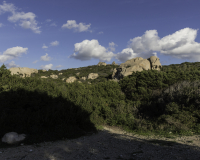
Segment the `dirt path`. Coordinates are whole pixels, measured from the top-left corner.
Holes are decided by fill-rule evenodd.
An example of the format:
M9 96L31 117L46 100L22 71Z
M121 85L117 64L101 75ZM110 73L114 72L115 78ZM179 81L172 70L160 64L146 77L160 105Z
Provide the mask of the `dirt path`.
M0 149L0 160L65 160L84 160L88 159L95 160L93 159L100 160L107 159L114 160L118 159L137 160L173 160L177 159L184 160L193 160L200 159L200 135L177 137L175 139L154 137L152 136L148 138L148 137L136 135L133 135L129 133L125 134L126 132L119 127L110 126L104 125L104 129L97 134L87 136L78 138L73 140L65 140L53 142L44 143L40 143L40 146L33 145L21 146L16 147L12 148Z

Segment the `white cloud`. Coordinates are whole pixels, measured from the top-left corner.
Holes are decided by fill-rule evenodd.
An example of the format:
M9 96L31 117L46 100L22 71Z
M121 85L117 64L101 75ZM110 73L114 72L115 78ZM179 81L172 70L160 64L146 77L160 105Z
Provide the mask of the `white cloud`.
M21 67L18 65L16 65L14 61L9 62L11 63L5 64L4 64L8 70L10 68Z
M2 25L4 24L0 23L0 27L4 26Z
M149 57L154 55L157 56L157 55L156 51L159 52L164 55L168 55L181 59L185 59L187 58L192 59L195 61L200 61L200 43L195 42L195 37L196 39L198 28L197 30L189 28L184 28L170 35L166 36L161 39L158 36L158 34L156 30L150 30L145 32L145 34L140 37L136 37L132 39L130 39L128 47L132 49L134 53L135 57L149 58ZM118 55L120 61L120 57L124 57L123 56L119 56L120 54L124 55L121 53L119 54ZM128 59L131 57L127 57Z
M26 29L30 29L35 33L41 34L40 33L42 32L39 29L42 27L37 27L37 23L35 19L36 15L34 13L30 12L26 13L22 12L16 12L14 11L18 9L12 4L9 4L4 1L2 6L1 4L0 6L0 14L6 12L10 12L14 15L8 17L8 21L9 21L14 23L18 21L22 22L18 25Z
M42 68L44 70L48 70L52 68L53 66L53 64L49 64L44 66L42 65L39 67Z
M91 60L92 58L97 59L98 59L102 62L103 61L107 61L107 62L111 60L111 58L114 58L124 63L126 61L130 59L135 58L137 57L138 53L135 53L132 48L127 48L122 50L122 52L115 54L112 51L116 51L115 50L114 46L118 46L113 42L109 43L109 48L106 49L106 48L100 45L98 41L93 39L94 40L88 41L90 40L85 40L80 43L77 43L74 45L75 47L74 53L71 55L67 57L69 58L73 58L78 59L82 61ZM157 53L153 52L151 53L154 55ZM107 51L110 49L111 51ZM146 57L149 58L149 57L150 56ZM76 53L77 51L77 55Z
M57 69L62 67L62 65L59 65L55 67Z
M37 60L33 62L34 64L38 62L38 60Z
M46 22L51 22L52 20L51 19L47 19Z
M48 45L47 47L44 43L42 47L44 49L48 48Z
M44 56L41 56L40 61L48 61L52 60L52 58L48 56L47 52ZM53 64L49 64L44 66L42 65L39 67L43 69L45 70L48 70L52 68L53 66ZM36 63L39 61L37 60L32 63ZM57 66L57 68L60 68L60 66Z
M6 1L3 1L3 5L0 5L0 14L3 13L7 12L11 12L14 13L16 9L16 8L13 4L9 3L6 3Z
M52 59L48 56L47 52L45 56L41 56L41 60L44 61L50 61Z
M134 53L132 49L133 48L125 48L127 49L123 49L122 52L118 53L115 55L117 60L122 61L120 62L125 62L130 59L135 58L136 58L137 54L138 53Z
M99 45L99 42L96 40L94 39L90 41L89 40L85 40L80 43L77 43L74 45L75 47L74 53L72 55L68 56L68 58L72 57L73 58L78 59L82 61L91 60L91 58L98 59L101 61L110 61L111 59L114 55L112 52L108 52L103 46ZM76 56L75 52L78 52Z
M90 31L88 29L88 27L89 29L91 24L87 25L85 25L82 23L76 24L76 21L74 20L68 20L67 23L62 25L63 30L65 28L71 29L74 28L76 32L77 31L79 32ZM92 32L91 30L90 32Z
M195 42L195 39L197 35L197 31L199 30L195 30L190 28L185 28L178 31L171 35L166 36L161 39L159 43L162 48L161 48L160 52L166 54L183 54L187 53L189 54L193 52L195 52L200 53L199 51L200 43Z
M50 43L52 45L50 46L55 46L59 45L59 42L58 41L55 41Z
M0 55L0 62L3 63L6 61L16 58L21 57L21 56L23 53L27 54L27 52L28 48L25 48L17 46L17 47L10 48L3 52L3 55Z
M48 23L52 21L51 19L47 19L47 21L46 19L44 23ZM51 23L50 26L57 26L55 22L53 23ZM42 22L41 24L43 24Z
M91 40L83 40L82 42L74 44L74 53L67 58L72 58L83 61L91 60L92 58L97 59L102 62L107 62L114 58L123 63L132 58L141 57L145 59L149 58L152 56L157 56L157 51L164 55L169 55L181 59L185 59L187 58L192 59L195 61L200 61L200 43L194 41L197 35L198 28L197 30L189 28L184 28L170 35L168 35L160 39L156 30L148 30L141 36L130 39L128 46L120 52L116 54L112 52L115 51L115 46L118 46L114 42L110 42L107 49L99 44L98 40L93 39ZM18 46L16 47L10 48L3 52L3 55L0 55L0 62L5 62L5 61L20 57L21 54L26 52L29 49L27 48L18 47ZM51 59L46 52L46 56L41 56L41 61L48 61ZM58 40L53 42L52 41L50 45L55 46L59 44ZM52 63L42 67L47 69L51 69ZM46 47L44 43L43 48ZM13 63L8 65L14 65ZM112 51L107 51L110 49ZM36 63L37 61L33 62Z
M58 26L54 23L53 23L51 24L49 25L51 26Z
M109 48L108 49L112 50L110 51L115 51L115 47L114 49L115 44L117 46L119 46L114 43L114 42L110 42L112 43L109 43Z
M99 34L103 34L102 30L101 32L97 33Z
M145 34L140 37L136 37L132 39L130 39L129 43L131 43L128 47L132 48L135 53L145 54L149 54L151 51L160 50L158 43L159 37L156 35L158 35L156 30L148 30L150 31L146 31Z
M197 30L189 28L184 28L170 35L164 37L160 39L156 30L147 30L141 37L137 37L130 39L129 43L125 49L115 55L112 51L115 51L114 45L115 46L114 42L109 43L109 48L105 49L103 46L99 45L98 40L85 40L80 43L76 43L74 53L67 58L73 58L78 59L82 61L91 60L92 58L97 59L101 61L109 61L114 58L123 63L132 58L141 57L145 59L149 58L152 56L157 56L157 51L164 55L170 55L177 58L181 59L185 59L187 58L192 59L195 61L200 61L200 43L194 41L197 35ZM110 52L107 50L111 50Z

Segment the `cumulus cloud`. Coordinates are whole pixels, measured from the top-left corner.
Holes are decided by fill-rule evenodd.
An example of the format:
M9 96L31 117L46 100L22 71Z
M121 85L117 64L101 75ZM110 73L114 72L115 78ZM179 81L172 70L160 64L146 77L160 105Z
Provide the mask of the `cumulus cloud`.
M99 34L103 34L102 30L101 32L97 33Z
M45 19L45 23L48 23L52 21L51 19L47 19L46 21ZM50 26L57 26L55 22L53 23L51 23ZM41 24L42 24L42 23L41 22Z
M108 48L103 47L99 44L98 40L94 39L90 40L83 40L82 42L74 44L74 53L67 58L72 58L83 61L91 60L92 58L97 59L102 62L109 62L113 57L122 63L123 63L130 59L134 58L139 57L146 59L152 56L157 56L157 52L161 52L159 54L172 56L176 58L183 59L188 59L196 61L200 61L200 43L194 41L197 35L198 29L185 28L162 38L159 37L156 30L147 30L142 36L131 39L128 43L127 47L120 52L116 54L112 53L115 51L115 46L118 46L114 42L110 42ZM0 55L0 62L4 62L12 59L17 58L23 53L27 53L25 52L29 49L27 48L18 47L18 46L16 47L10 48L3 52L3 55ZM46 52L46 55L40 57L42 61L48 61L51 59ZM59 44L58 40L53 42L52 41L50 45L55 46ZM42 67L50 69L52 67L52 63ZM44 43L43 48L46 47Z
M8 17L8 21L15 23L15 22L20 21L19 26L20 26L26 29L30 29L35 33L41 34L40 33L42 32L38 29L42 28L37 26L37 23L35 19L36 15L34 13L30 12L26 13L22 12L16 12L17 8L12 4L8 3L5 2L7 1L3 1L3 5L0 5L0 14L3 13L7 12L11 12L12 14L13 15Z
M78 59L82 61L91 60L92 58L97 59L99 59L99 61L107 62L111 60L111 58L114 58L122 62L123 63L128 60L137 57L138 53L135 53L132 48L127 48L122 50L122 52L115 54L112 52L116 50L115 49L114 46L118 46L113 42L109 43L109 48L106 49L105 47L101 46L97 40L93 39L94 40L85 40L80 43L77 43L74 45L75 47L74 53L71 55L67 57L69 58L73 58ZM153 52L152 54L154 55L157 54ZM149 58L149 57L150 56L146 57ZM76 53L77 51L77 55ZM112 51L109 51L110 50Z
M47 19L46 22L51 22L52 20L51 19Z
M135 58L137 57L138 53L135 53L132 48L127 48L122 50L122 52L115 54L112 51L116 51L115 50L114 46L118 46L113 42L109 43L109 48L106 49L105 47L101 46L97 40L93 39L94 40L85 40L80 43L77 43L74 45L75 47L74 53L71 55L67 57L69 58L73 58L78 59L82 61L91 60L92 58L97 59L102 62L103 61L107 61L107 62L111 60L111 58L114 58L124 63L126 61L130 59ZM152 54L155 55L155 53ZM110 49L111 51L109 51ZM77 55L76 53L77 51ZM149 58L148 56L147 58Z
M28 48L25 48L17 46L15 47L10 48L3 52L3 55L0 55L0 62L3 63L6 61L11 60L17 58L22 56L20 55L24 54L22 53L27 54L27 52Z
M43 65L39 66L44 70L48 70L52 68L53 66L53 64L49 64L44 66Z
M55 46L59 45L59 42L58 41L55 41L50 43L52 45L50 46Z
M14 13L17 8L12 4L10 3L6 3L6 1L3 1L3 5L0 5L0 14L7 12L11 12Z
M116 59L122 62L125 62L130 59L135 58L136 58L137 54L138 53L134 53L132 49L133 48L125 48L127 49L123 49L121 52L116 54Z
M47 70L47 72L50 68L51 70L53 66L53 64L48 64L46 65L41 65L40 68L44 69L42 70ZM62 67L62 65L59 65L54 68L57 69L58 69Z
M51 42L49 46L58 46L59 44L59 42L57 41L53 41L55 42ZM47 49L48 47L48 45L47 47L44 43L42 47L43 49Z
M114 58L123 63L132 58L141 57L145 59L149 58L152 56L157 56L157 51L164 55L169 55L181 59L185 59L187 58L192 59L195 61L200 61L200 43L194 42L197 35L197 30L189 28L184 28L170 35L168 35L160 39L158 35L157 30L147 30L142 36L131 39L128 43L127 47L120 52L116 54L112 53L115 51L114 45L118 46L113 42L109 43L109 47L107 49L99 44L98 40L85 40L81 42L74 45L75 47L74 53L67 58L73 58L78 59L82 61L91 60L92 58L97 59L100 61L109 61Z
M114 45L115 46L119 46L117 45L113 42L112 42L110 43L109 44L109 48L108 49L112 50L110 51L115 51Z
M44 56L41 56L40 61L48 61L52 60L52 58L48 56L47 52ZM41 64L40 69L42 68L44 70L48 70L52 68L53 66L53 64L49 64L45 65L42 65ZM55 68L59 68L62 66L60 65L59 65ZM36 63L40 60L37 60L32 63Z
M51 26L58 26L54 23L53 23L51 24L49 25Z
M47 52L45 56L41 56L41 60L44 61L50 61L52 59L48 56Z
M21 67L18 65L16 65L14 61L12 61L8 64L5 64L5 65L7 69L11 68L15 67L13 68L17 67Z
M76 21L74 20L68 20L66 24L63 24L61 28L65 29L65 28L69 29L73 29L74 27L75 31L82 32L87 31L93 32L89 30L88 29L88 27L89 29L91 24L87 25L86 25L83 23L76 24Z
M77 43L74 45L75 47L74 53L71 55L67 57L69 58L73 58L78 59L82 61L91 60L91 58L98 59L101 61L110 61L111 59L114 55L112 52L107 51L105 47L101 46L97 40L93 39L94 40L85 40L80 43ZM76 52L78 52L77 54L76 56Z
M28 54L27 53L28 48L25 48L17 46L17 47L10 48L3 52L3 55L0 55L0 62L3 63L9 60L15 59L19 57L21 57L21 56L24 52L24 54ZM43 61L49 61L53 59L49 57L47 53L43 56L41 56L40 60ZM20 66L15 64L14 61L10 62L9 64L5 64L5 66L10 68L13 67L20 67ZM49 65L43 66L41 67L44 69L52 69L50 68L54 65L50 64ZM32 63L36 63L39 61L37 60Z
M44 49L48 48L48 45L47 47L44 43L42 47Z
M138 56L145 58L149 57L153 55L157 56L156 52L160 51L159 52L164 55L168 55L181 59L185 59L187 58L192 59L195 61L200 61L200 57L198 57L200 54L200 43L195 42L195 37L196 39L198 28L197 30L189 28L184 28L170 35L166 36L161 39L158 36L158 34L156 30L150 30L145 32L145 34L140 37L136 37L130 40L130 45L129 43L128 47L132 48L135 53L137 53L137 57Z
M198 28L197 30L189 28L185 28L178 31L171 35L166 36L161 39L159 45L160 43L161 48L160 52L165 54L176 55L181 57L182 54L189 54L196 53L200 53L200 43L195 42L195 41L197 34Z

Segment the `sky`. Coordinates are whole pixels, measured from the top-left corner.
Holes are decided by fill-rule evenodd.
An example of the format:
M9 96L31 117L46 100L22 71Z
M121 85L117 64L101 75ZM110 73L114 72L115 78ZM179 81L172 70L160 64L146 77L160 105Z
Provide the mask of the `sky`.
M0 67L4 64L7 69L14 67L25 67L37 69L54 70L60 71L65 69L85 67L98 64L100 61L110 65L114 61L119 65L132 58L141 57L145 59L156 56L160 59L161 65L180 64L186 62L200 62L200 38L199 34L200 20L200 0L104 0L8 0L0 2Z

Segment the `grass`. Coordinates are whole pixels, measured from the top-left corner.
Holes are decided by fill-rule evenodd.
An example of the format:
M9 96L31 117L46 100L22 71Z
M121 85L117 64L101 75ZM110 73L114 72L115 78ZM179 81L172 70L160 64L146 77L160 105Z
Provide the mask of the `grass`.
M1 100L0 113L0 137L9 132L16 132L19 134L26 134L27 138L23 142L26 146L43 142L55 141L65 139L73 139L91 133L97 133L102 129L102 125L119 126L128 132L145 136L156 135L163 137L174 138L178 136L182 136L199 135L200 131L200 114L199 110L200 106L200 97L197 89L200 86L194 87L194 81L178 81L177 85L184 84L177 90L176 85L172 85L162 88L157 87L154 91L155 95L152 94L148 101L144 98L147 98L145 90L140 95L139 88L137 93L133 84L134 82L131 78L147 73L150 74L157 74L157 72L150 71L131 75L117 82L110 81L112 77L112 69L119 67L114 65L100 66L89 66L76 69L71 69L56 71L51 70L44 72L41 70L36 74L32 74L31 77L21 78L17 75L11 75L3 64L0 71L0 102ZM71 76L75 76L81 82L67 83L62 78L66 79ZM80 77L87 77L89 73L98 73L99 77L95 79L88 79L84 80ZM41 76L49 76L53 74L58 75L57 79L50 78L42 79ZM6 148L12 146L5 143L0 142L0 148ZM166 70L170 67L165 65L160 72L170 74ZM168 88L172 88L168 94L164 92ZM195 82L198 85L200 79ZM160 102L161 98L164 101ZM64 73L61 75L58 73ZM80 73L78 76L76 73Z

